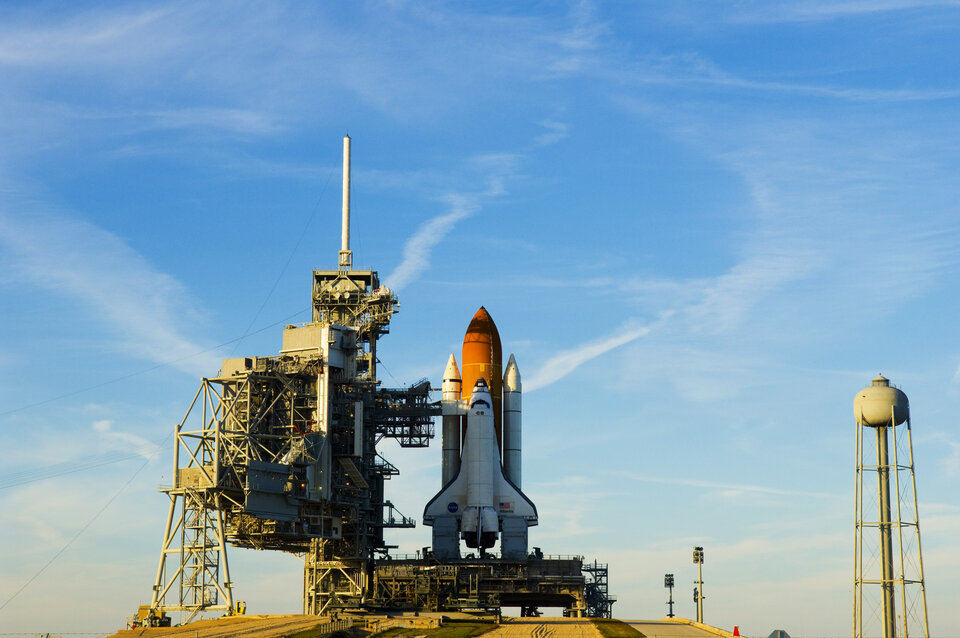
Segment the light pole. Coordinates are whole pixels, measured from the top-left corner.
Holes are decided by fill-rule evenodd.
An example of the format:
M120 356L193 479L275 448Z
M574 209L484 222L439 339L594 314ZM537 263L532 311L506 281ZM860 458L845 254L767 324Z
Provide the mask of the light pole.
M674 602L672 597L672 593L674 585L674 574L665 574L664 579L664 587L668 588L669 592L668 609L669 609L668 616L670 618L674 618L673 607Z
M693 562L698 565L698 580L694 582L697 586L694 591L694 598L697 605L697 622L703 623L703 592L702 565L704 561L704 554L702 546L696 546L693 550Z

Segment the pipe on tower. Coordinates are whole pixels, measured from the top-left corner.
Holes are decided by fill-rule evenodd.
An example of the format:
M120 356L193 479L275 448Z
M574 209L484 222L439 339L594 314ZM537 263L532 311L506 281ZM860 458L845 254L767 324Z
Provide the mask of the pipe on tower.
M882 593L883 632L884 638L896 638L896 617L894 568L893 559L890 486L890 471L887 426L875 427L877 438L877 458L879 501L879 531L881 551L882 575L881 589ZM895 422L892 417L891 423Z

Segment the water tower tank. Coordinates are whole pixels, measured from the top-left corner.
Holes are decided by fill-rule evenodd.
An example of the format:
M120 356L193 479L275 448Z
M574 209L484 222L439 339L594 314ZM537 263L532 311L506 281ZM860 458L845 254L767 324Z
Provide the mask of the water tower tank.
M872 382L871 386L863 389L856 396L854 400L854 410L856 419L866 425L874 427L882 427L902 424L909 416L909 404L907 396L897 388L890 386L889 380L879 374ZM894 423L890 422L893 414Z

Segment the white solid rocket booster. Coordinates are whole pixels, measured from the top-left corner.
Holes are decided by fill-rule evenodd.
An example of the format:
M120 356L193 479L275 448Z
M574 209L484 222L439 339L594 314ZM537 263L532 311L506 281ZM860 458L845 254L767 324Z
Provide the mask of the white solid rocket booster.
M460 444L462 416L458 414L443 414L442 419L442 486L446 485L456 477L460 470ZM462 381L455 357L451 354L443 375L442 388L442 399L444 403L455 403L460 399Z
M504 373L502 386L503 392L503 460L504 473L508 480L517 488L521 488L521 442L522 390L520 373L513 354L511 354Z

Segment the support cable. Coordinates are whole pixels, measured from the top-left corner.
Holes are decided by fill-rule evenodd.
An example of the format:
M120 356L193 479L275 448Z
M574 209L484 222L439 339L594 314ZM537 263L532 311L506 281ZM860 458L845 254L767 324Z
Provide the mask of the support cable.
M394 381L397 385L398 388L403 385L389 370L378 357L376 359L377 364L381 366Z
M305 225L279 274L266 297L242 335L207 349L199 351L183 357L162 362L154 366L137 371L96 384L38 402L22 406L8 411L0 412L0 416L5 416L31 408L37 407L124 380L184 361L209 352L217 350L231 344L235 344L230 353L232 355L243 340L249 337L286 322L295 317L311 309L303 309L285 318L254 331L251 329L275 291L304 238L309 227L315 217L332 176L328 175L327 179Z
M176 364L203 354L215 351L253 335L288 322L292 319L310 310L310 308L304 308L284 318L251 332L203 350L178 358L165 361L158 364L95 384L37 402L6 411L0 412L0 416L5 416L50 403L109 385Z
M171 360L90 386L0 413L1 417L73 396L153 371L224 347L232 343L234 346L231 355L245 338L274 327L310 310L310 308L300 310L289 316L252 332L250 330L265 307L290 264L318 210L330 180L329 174L327 180L315 205L281 271L260 307L246 329L245 334L212 347L186 356ZM105 503L87 523L83 526L31 577L15 592L0 605L0 612L4 609L36 580L88 529L92 526L116 499L136 478L164 447L174 432L170 432L151 454L130 477Z
M131 476L121 488L114 493L89 521L76 532L59 551L54 554L46 563L0 606L1 611L38 578L99 518L114 501L134 480L140 473L156 456L167 442L174 432L170 432L153 453L141 465Z
M119 452L114 452L83 460L67 461L7 475L0 476L0 490L8 489L22 485L37 482L64 475L98 468L107 465L142 458L143 454Z
M285 263L259 308L252 319L245 332L245 336L235 340L234 346L229 355L233 355L244 338L255 333L248 333L268 303L284 275L303 240L311 223L315 217L328 186L332 175L328 174L327 179L316 202L313 207L311 212L294 246L289 254Z

